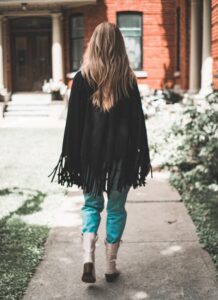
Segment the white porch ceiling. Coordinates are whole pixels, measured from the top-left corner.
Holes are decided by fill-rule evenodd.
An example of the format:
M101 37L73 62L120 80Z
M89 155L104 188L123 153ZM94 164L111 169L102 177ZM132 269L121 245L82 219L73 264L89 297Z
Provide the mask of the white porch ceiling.
M44 1L40 0L0 0L0 7L3 6L17 5L21 5L23 3L27 3L27 5L30 4L28 5L35 4L33 5L39 4L39 5L47 3L47 4L62 5L66 4L77 5L78 5L96 4L98 0L48 0Z

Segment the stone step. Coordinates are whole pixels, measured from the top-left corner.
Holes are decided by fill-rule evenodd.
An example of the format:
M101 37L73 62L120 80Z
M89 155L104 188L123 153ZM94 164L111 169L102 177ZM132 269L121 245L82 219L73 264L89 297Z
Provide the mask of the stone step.
M3 116L6 117L38 117L42 116L42 117L46 116L46 117L50 115L49 107L51 103L51 94L47 94L42 92L16 92L18 93L13 93L11 97L11 101L8 101Z
M13 93L11 97L11 100L14 102L18 101L25 102L37 101L51 102L51 94L47 94L42 92L31 93L31 92L22 92L18 93Z
M9 106L15 106L30 105L48 105L52 102L51 101L45 100L14 100L12 101L8 101L7 104Z
M49 111L47 112L43 110L44 111L8 111L4 112L4 117L21 117L21 116L23 117L28 116L26 117L33 116L43 116L48 117L49 115Z
M49 105L43 105L45 106L41 105L10 105L6 107L6 111L45 111L49 110Z

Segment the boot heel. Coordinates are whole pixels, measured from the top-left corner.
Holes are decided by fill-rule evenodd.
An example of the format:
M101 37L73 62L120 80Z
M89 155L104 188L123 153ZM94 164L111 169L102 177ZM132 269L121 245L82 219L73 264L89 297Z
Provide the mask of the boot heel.
M96 242L98 238L98 237L97 233L92 233L86 232L88 233L83 233L82 237L83 243L83 251L84 249L83 256L83 274L81 280L84 282L90 283L94 283L96 281L95 264L95 252Z
M94 270L94 264L90 262L86 263L85 262L84 266L82 278L82 281L88 283L94 283L96 280L94 273L95 273Z
M107 282L111 282L115 281L120 274L120 272L116 267L116 262L118 250L120 245L120 241L119 241L115 243L108 243L106 239L104 241L106 248L105 246L106 262L106 268L105 277Z
M114 273L112 274L105 274L106 281L108 282L112 282L116 280L116 279L119 275L119 273Z

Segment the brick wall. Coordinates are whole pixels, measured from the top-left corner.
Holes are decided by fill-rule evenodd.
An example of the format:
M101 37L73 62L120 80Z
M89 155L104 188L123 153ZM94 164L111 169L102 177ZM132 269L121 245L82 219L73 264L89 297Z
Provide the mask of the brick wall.
M166 82L171 87L175 82L174 76L175 66L175 0L155 0L151 1L139 0L122 0L118 1L114 0L99 0L97 5L95 6L90 5L69 9L64 13L65 17L64 29L65 37L65 46L64 51L65 55L65 67L66 73L71 71L70 69L69 54L69 15L76 13L84 13L85 43L84 47L86 47L94 29L100 22L107 21L116 23L116 12L127 11L135 11L143 13L143 70L148 73L148 78L139 78L137 83L145 83L154 88L163 87Z
M150 87L157 88L163 87L166 83L169 87L177 83L184 89L188 89L189 59L189 36L190 0L155 0L151 1L145 0L98 0L96 5L89 5L63 9L64 18L63 19L63 32L64 70L65 74L72 71L70 68L70 44L69 19L71 14L82 13L84 17L85 34L84 41L84 51L96 26L103 21L107 21L116 23L116 12L127 11L142 12L143 18L143 70L147 72L148 78L139 78L137 83L147 83ZM218 0L212 0L213 11L212 12L212 49L214 61L214 73L218 68L218 30L216 28L218 21ZM177 78L174 77L176 58L176 7L181 6L181 47L180 51L181 55L181 67L180 76ZM9 61L8 66L8 87L11 87L11 65ZM7 47L9 50L9 38L10 34L8 30ZM9 51L8 53L8 61L10 58Z
M212 0L212 39L212 48L213 66L213 76L218 75L218 0ZM218 89L218 78L214 78L214 80L213 80L215 88Z

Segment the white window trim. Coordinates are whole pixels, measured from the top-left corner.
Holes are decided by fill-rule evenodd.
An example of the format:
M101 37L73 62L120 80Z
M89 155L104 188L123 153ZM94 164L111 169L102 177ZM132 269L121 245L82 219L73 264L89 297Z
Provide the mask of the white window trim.
M175 71L174 73L174 77L180 77L180 71Z
M78 71L73 71L75 72L67 73L66 76L67 78L72 79L73 79L75 75Z
M147 78L148 76L147 72L142 70L136 71L138 70L133 70L137 78ZM76 70L75 72L67 73L66 76L67 78L72 79L73 79L75 75L77 72Z
M147 72L142 70L133 70L137 78L147 78L148 76Z

